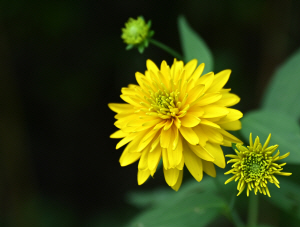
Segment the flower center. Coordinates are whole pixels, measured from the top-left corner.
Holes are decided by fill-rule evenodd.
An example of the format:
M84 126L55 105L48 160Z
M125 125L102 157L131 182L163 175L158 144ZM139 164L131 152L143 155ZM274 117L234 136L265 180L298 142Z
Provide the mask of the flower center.
M178 97L179 99L180 92L176 91L170 93L165 91L158 90L157 92L153 93L151 93L151 99L148 99L151 105L150 111L154 111L158 113L158 116L164 119L168 119L176 116L176 115L179 111L179 106L181 102L178 102Z
M242 171L245 178L245 180L247 183L253 181L259 181L263 179L267 168L268 164L264 158L262 154L254 154L252 153L245 157L242 163Z

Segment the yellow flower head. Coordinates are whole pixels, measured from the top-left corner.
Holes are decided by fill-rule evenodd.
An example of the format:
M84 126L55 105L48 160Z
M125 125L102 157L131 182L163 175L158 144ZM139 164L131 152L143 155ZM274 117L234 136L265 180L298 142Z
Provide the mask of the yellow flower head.
M119 161L122 167L139 160L138 169L138 185L143 184L149 176L153 176L156 171L159 162L162 158L165 179L168 185L177 191L181 186L184 164L196 180L201 182L203 175L203 171L214 178L216 174L214 164L222 168L225 168L225 158L220 145L229 146L233 143L241 143L241 141L225 130L238 130L242 127L239 120L242 116L242 112L228 107L238 103L240 99L237 95L230 93L230 89L223 89L230 75L231 70L224 70L215 75L211 72L201 76L204 68L203 63L197 67L197 60L193 60L184 65L184 63L175 59L171 69L164 60L159 69L151 60L147 60L147 70L144 75L138 72L136 74L136 79L139 85L130 84L127 88L122 88L122 98L127 104L109 103L110 109L117 113L115 125L119 130L112 134L110 138L124 138L116 145L116 150L128 143Z
M125 28L122 28L122 33L121 37L124 41L127 45L128 43L127 49L130 49L134 47L137 47L140 52L142 53L145 47L147 47L149 43L149 39L154 35L154 31L150 30L151 25L151 21L150 21L146 24L145 19L144 21L143 17L138 17L136 20L130 17L127 23L125 23Z
M250 141L250 146L245 147L238 143L236 146L238 150L235 151L237 155L225 155L228 157L233 158L226 163L234 163L231 170L224 174L234 174L234 176L228 179L225 183L226 184L233 180L239 181L237 188L240 192L236 195L240 195L245 188L247 188L247 196L249 196L249 191L254 190L255 196L257 193L257 191L271 197L267 184L269 182L274 184L280 189L279 182L274 175L276 174L278 175L289 176L293 173L280 172L284 169L282 167L287 163L277 164L276 162L289 156L289 152L282 156L279 156L280 152L278 151L273 157L272 155L278 147L278 145L267 147L271 137L270 133L264 145L262 146L259 140L259 137L256 137L254 145L252 139L252 132L249 139Z

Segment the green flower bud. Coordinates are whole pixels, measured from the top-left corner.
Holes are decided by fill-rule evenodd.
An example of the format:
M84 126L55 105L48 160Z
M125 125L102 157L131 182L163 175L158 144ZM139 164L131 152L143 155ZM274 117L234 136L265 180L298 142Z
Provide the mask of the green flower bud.
M225 155L231 158L226 164L233 163L232 169L225 173L225 175L230 174L235 174L224 183L226 184L234 180L239 181L237 187L238 191L239 191L238 195L240 195L245 188L247 191L247 196L249 196L249 193L253 188L256 195L258 191L271 197L267 184L271 183L275 184L278 188L280 188L278 179L274 176L276 175L289 176L293 173L281 172L283 169L282 167L287 163L277 164L276 162L289 156L289 152L284 155L279 156L280 152L278 151L273 157L272 155L278 147L278 145L268 146L271 137L271 133L262 147L262 145L259 140L257 136L253 145L252 134L250 134L250 146L245 147L240 144L236 144L236 155Z
M121 37L127 45L126 49L128 50L133 48L134 47L138 48L139 52L143 53L144 49L149 46L149 39L154 35L154 31L150 30L151 25L151 21L150 21L146 24L145 20L141 16L136 19L130 18L129 19L125 24L125 28L122 28L122 33Z

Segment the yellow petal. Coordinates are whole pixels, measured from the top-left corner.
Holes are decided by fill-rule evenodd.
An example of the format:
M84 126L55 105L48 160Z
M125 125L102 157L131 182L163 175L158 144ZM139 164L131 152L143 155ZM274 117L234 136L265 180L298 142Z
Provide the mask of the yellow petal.
M168 166L170 166L168 158L167 149L166 148L162 148L162 152L163 166L165 169L169 169L170 167Z
M162 121L156 125L153 129L153 130L157 130L163 127L164 127L167 122L167 120L164 120Z
M201 127L206 135L209 141L213 143L222 144L223 140L223 136L222 135L219 131L221 129L218 129L211 127L203 125L201 125Z
M183 170L180 170L179 173L178 179L175 185L170 187L172 188L172 189L176 191L178 191L182 183L183 175Z
M133 153L129 152L130 148L130 144L129 143L123 152L119 160L121 166L126 166L130 164L131 164L136 161L141 157L141 153Z
M137 82L140 86L142 90L147 91L150 86L152 89L152 87L151 83L150 83L148 78L139 72L137 72L136 71L135 76Z
M161 158L161 153L162 153L161 149L162 150L160 146L157 146L153 151L148 153L148 166L150 171L151 171L157 168L157 166Z
M198 106L193 106L189 108L188 113L193 115L197 117L201 117L204 113L204 111L202 107Z
M176 168L167 169L163 168L163 172L164 172L165 179L168 185L172 187L173 186L175 185L178 180L180 170L179 170Z
M121 99L130 104L133 106L138 107L142 107L141 103L140 105L141 100L139 100L136 98L132 96L122 95L120 95Z
M129 104L113 103L109 103L108 105L111 110L117 113L120 113L124 111L132 110L133 108L133 106Z
M138 146L138 152L141 151L152 142L157 133L157 131L151 130L148 134L147 133L140 142Z
M185 164L189 171L195 179L199 182L202 180L203 175L203 171L202 160L192 152L185 142L184 144L183 142L183 150L184 160Z
M124 138L120 141L118 143L116 146L116 149L118 149L134 139L135 138L137 137L138 133L130 133L129 135Z
M123 130L119 130L110 135L110 138L122 138L127 136L129 134L122 131Z
M134 138L136 139L132 140L130 144L131 144L131 148L129 152L141 152L138 149L138 147L140 143L140 142L144 136L151 130L145 130L145 131L137 133L135 134L139 134Z
M130 115L131 115L135 114L135 110L133 109L129 111L124 111L115 115L114 118L117 119L121 119Z
M201 75L204 69L205 64L203 63L199 65L190 78L190 80L192 80L197 81Z
M144 170L138 170L137 178L138 184L139 185L141 185L149 178L150 174L150 170L148 169Z
M175 126L178 128L182 127L181 126L181 122L177 116L176 115L174 122Z
M185 140L191 144L195 145L199 143L199 139L197 135L193 130L192 128L188 128L183 126L182 125L179 129L180 132L182 136L183 136Z
M167 120L167 121L164 127L164 130L169 130L167 129L171 128L172 124L173 126L174 119L172 118L171 120Z
M146 66L149 71L151 70L156 73L158 70L159 72L159 70L155 63L149 59L146 61Z
M221 168L225 168L226 164L225 162L225 158L222 150L220 146L220 145L209 143L207 143L205 147L207 151L208 151L214 156L215 160L214 159L213 163Z
M146 121L140 126L136 128L135 127L135 131L142 131L150 128L154 128L157 124L161 122L161 119L154 119L156 120Z
M241 121L239 120L235 120L237 121L227 122L229 123L220 124L220 125L223 129L233 131L240 130L242 126L241 123Z
M202 129L201 126L197 125L199 126L194 127L193 129L196 134L197 135L199 140L199 144L203 147L205 146L207 141L208 141L208 138Z
M212 93L214 92L217 92L223 88L223 87L227 82L231 73L231 70L224 70L215 75L214 80L212 84L208 90L206 91Z
M231 93L224 93L223 92L222 97L219 101L218 100L215 104L228 107L237 104L240 100L239 96L236 95Z
M170 129L168 130L161 130L161 134L160 141L161 147L166 148L170 145L171 138L172 132L172 130Z
M151 144L151 147L150 152L151 152L157 147L160 142L160 133L158 133L156 139L155 137Z
M195 59L194 59L190 61L184 66L185 72L186 70L186 75L188 79L192 76L192 74L196 68L197 64L198 61Z
M201 120L200 124L203 125L209 126L215 128L220 128L220 126L219 125L212 122L206 119L201 119Z
M166 61L162 61L161 66L161 72L163 76L164 74L165 78L167 78L169 81L171 78L170 68L167 64Z
M140 170L144 170L148 169L148 157L149 149L145 149L142 153L141 151L142 154L140 158L139 164L138 165L138 169Z
M130 121L132 121L132 120L137 118L137 115L136 114L132 114L117 120L117 121L113 124L117 127L121 129L125 128Z
M204 95L195 105L199 106L203 106L211 104L216 102L222 98L222 95L219 93L208 93ZM223 105L218 105L221 106Z
M210 176L215 177L216 177L216 171L213 163L211 162L207 162L209 161L202 160L203 167L203 171Z
M179 165L176 166L177 169L182 170L183 170L184 164L184 157L182 156L181 160L179 164Z
M219 131L223 136L223 138L233 143L237 143L242 144L244 143L236 137L231 134L228 132L222 129L219 129Z
M214 78L214 74L215 73L212 72L208 73L204 75L199 78L196 84L204 84L205 86L204 92L206 92L209 88L213 82Z
M134 96L138 93L135 91L135 89L123 87L121 90L122 94L129 96Z
M179 136L179 141L177 146L174 150L172 145L167 148L168 157L170 168L175 168L180 162L182 158L182 144L181 139ZM173 135L171 141L174 140ZM174 133L173 134L174 136Z
M182 126L187 127L194 127L199 124L201 120L197 117L189 113L186 114L186 115L181 118L180 118Z
M203 106L204 114L201 116L204 118L211 118L224 116L228 114L229 112L228 108L220 106L214 105L206 105L208 106Z
M196 100L203 95L205 86L201 84L199 85L198 85L194 87L189 91L188 90L188 95L186 103L188 104L192 103Z
M207 161L214 161L214 157L203 147L199 145L192 145L188 144L189 148L200 158Z
M178 130L178 128L177 127L173 127L172 130L173 130L174 138L172 144L172 148L173 150L177 148L176 147L178 146L178 144L180 137Z
M226 116L222 118L218 121L215 123L221 124L234 121L238 120L243 116L242 112L239 112L241 111L234 109L228 108L226 109L230 111L229 112Z

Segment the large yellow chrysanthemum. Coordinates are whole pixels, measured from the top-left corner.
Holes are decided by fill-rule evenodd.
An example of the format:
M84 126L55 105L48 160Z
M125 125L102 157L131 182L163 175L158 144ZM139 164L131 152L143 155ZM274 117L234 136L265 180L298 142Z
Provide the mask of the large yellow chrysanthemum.
M197 67L197 60L193 60L184 65L184 63L175 59L171 69L164 60L159 69L151 60L147 60L147 70L144 75L138 72L136 74L136 79L139 85L130 85L126 88L122 88L121 98L128 104L110 103L109 108L117 113L115 125L119 130L112 134L110 138L124 138L115 146L118 149L128 143L120 158L120 166L126 166L138 160L138 185L142 184L155 173L159 162L162 157L165 180L168 185L177 191L181 186L184 164L196 180L201 182L204 170L208 175L215 177L216 173L214 165L225 168L225 158L220 145L231 146L231 142L240 143L242 142L225 130L238 130L242 127L239 120L242 116L242 112L228 107L237 104L240 99L237 95L230 93L230 89L223 89L230 76L231 70L224 70L215 75L211 72L201 76L204 68L203 63Z

